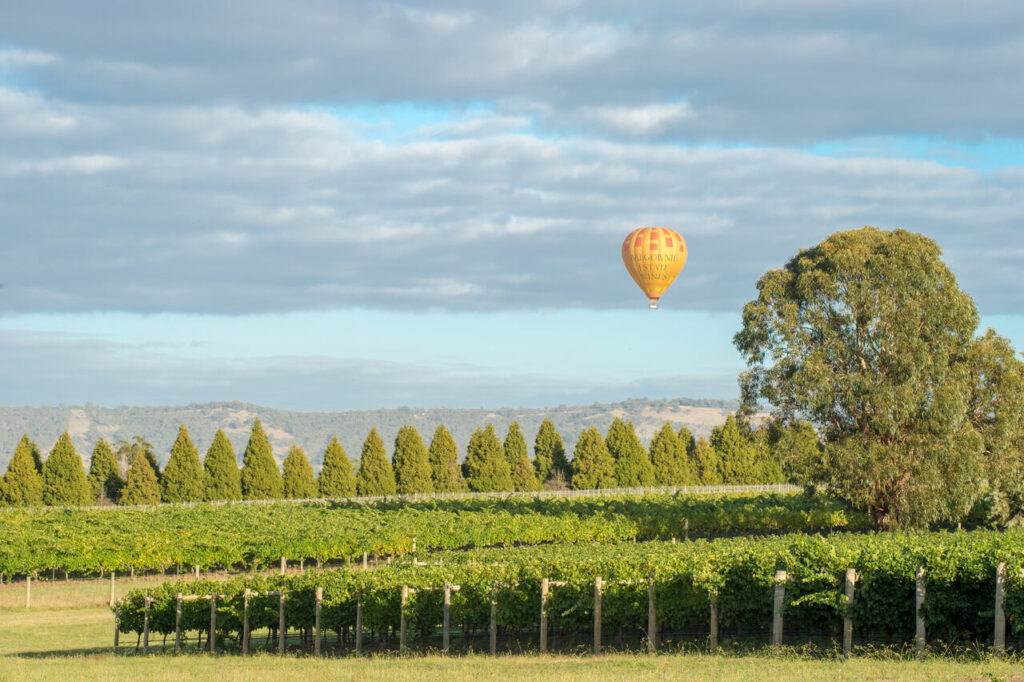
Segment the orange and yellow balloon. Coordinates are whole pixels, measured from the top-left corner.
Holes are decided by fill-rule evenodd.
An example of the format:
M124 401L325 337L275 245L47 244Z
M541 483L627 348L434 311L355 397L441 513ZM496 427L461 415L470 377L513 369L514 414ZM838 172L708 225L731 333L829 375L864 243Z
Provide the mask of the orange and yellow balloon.
M687 259L687 246L682 237L675 231L664 227L644 227L632 231L626 238L622 246L622 257L625 265L630 274L650 300L649 308L657 308L658 301L684 267Z

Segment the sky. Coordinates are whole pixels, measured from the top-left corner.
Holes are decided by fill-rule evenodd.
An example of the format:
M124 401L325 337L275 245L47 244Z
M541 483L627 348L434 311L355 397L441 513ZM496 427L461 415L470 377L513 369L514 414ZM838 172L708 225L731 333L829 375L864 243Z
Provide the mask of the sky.
M869 225L920 232L933 239L988 325L1024 348L1024 232L1024 7L1016 2L601 2L331 2L325 0L149 3L36 1L0 5L0 405L161 405L226 400L313 411L398 407L511 407L618 401L633 397L734 399L743 362L731 342L760 275L837 231ZM619 246L627 232L644 225L670 226L686 237L690 261L653 312L621 263Z

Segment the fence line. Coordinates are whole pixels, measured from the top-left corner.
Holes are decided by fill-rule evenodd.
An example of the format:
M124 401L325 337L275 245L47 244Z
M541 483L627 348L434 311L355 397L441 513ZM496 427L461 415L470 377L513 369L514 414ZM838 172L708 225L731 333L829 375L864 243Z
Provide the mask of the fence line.
M172 507L192 508L198 505L214 505L218 506L239 505L343 503L366 504L401 501L414 502L427 501L490 499L569 499L614 496L640 496L662 494L702 495L756 493L794 493L803 491L802 487L785 483L771 484L699 485L640 487L568 490L422 493L373 496L262 499L258 500L221 500L201 502L164 503L149 505L60 506L2 507L0 511L51 510L69 510L114 511L124 509L154 509Z

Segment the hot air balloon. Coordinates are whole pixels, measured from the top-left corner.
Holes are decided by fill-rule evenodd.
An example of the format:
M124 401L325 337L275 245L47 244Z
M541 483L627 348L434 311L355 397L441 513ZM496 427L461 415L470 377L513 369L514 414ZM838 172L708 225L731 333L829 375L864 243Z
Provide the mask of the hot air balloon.
M649 299L651 309L658 308L658 301L684 267L687 259L687 246L682 237L675 231L664 227L644 227L632 231L626 238L622 246L622 257L625 265L630 274Z

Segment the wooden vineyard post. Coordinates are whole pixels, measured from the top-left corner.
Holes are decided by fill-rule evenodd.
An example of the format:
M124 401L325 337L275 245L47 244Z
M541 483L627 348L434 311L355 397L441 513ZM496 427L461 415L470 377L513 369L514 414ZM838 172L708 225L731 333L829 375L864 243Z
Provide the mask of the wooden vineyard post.
M710 623L709 650L713 652L718 649L719 631L717 593L712 593L710 597Z
M849 658L852 650L852 633L853 629L852 618L848 610L843 619L843 650L844 658ZM846 605L847 609L851 608L854 599L855 591L855 584L857 576L855 569L847 568L845 575L845 587Z
M199 565L194 565L194 575L197 581L200 577L200 569Z
M149 595L144 598L144 609L143 644L143 653L148 655L149 643L149 633L150 611L150 607L152 599Z
M593 653L595 656L600 655L601 649L601 609L602 587L603 582L600 576L596 576L594 584L594 630Z
M243 595L243 611L242 649L242 655L245 656L249 653L250 626L250 600L251 592L249 588L246 588Z
M399 654L405 654L407 645L407 629L406 606L409 594L409 586L403 585L401 589L400 622L400 631Z
M317 587L316 591L315 612L315 624L314 647L314 652L318 657L321 653L321 639L322 635L321 622L321 618L323 591L323 587Z
M1005 563L999 563L996 568L995 606L994 611L994 639L993 652L996 657L1002 657L1005 651L1005 641L1006 621L1004 609L1004 601Z
M281 589L279 592L279 654L284 654L286 646L286 627L285 604L285 590Z
M120 606L118 605L115 610L115 614L114 623L115 627L114 634L114 653L117 654L119 647L119 636L120 614Z
M362 567L364 570L368 569L368 556L367 552L364 551L362 555Z
M112 571L110 577L110 597L109 604L112 608L115 603L115 572Z
M497 637L496 606L497 606L496 595L496 585L492 584L491 593L490 616L490 632L489 651L491 655L496 655Z
M176 597L175 626L175 639L174 652L179 653L181 648L182 626L182 611L183 595L179 592Z
M210 594L210 620L208 641L210 653L214 653L216 644L216 611L217 593Z
M923 618L922 609L925 597L925 572L924 568L919 566L916 570L915 577L915 598L916 630L915 634L916 652L918 657L923 656L925 647L926 639L925 623Z
M549 582L548 578L542 578L541 583L541 598L540 621L540 640L539 644L540 652L544 654L547 650L548 636L547 602L549 589Z
M362 597L360 592L357 596L355 635L355 645L357 654L362 654L362 637L363 633L362 620Z
M787 572L780 570L776 572L775 579L776 582L774 590L773 613L771 636L772 646L780 646L782 642L783 622L783 610L785 598L785 583L787 579Z
M280 562L280 574L282 575L286 575L287 561L285 557L281 557Z
M450 620L451 598L451 584L447 582L444 584L443 601L443 615L442 638L442 649L445 654L449 653L450 643Z
M31 588L32 576L27 574L26 579L26 609L31 608Z
M648 636L647 649L649 654L655 654L657 645L656 640L657 621L656 616L654 574L648 576Z

